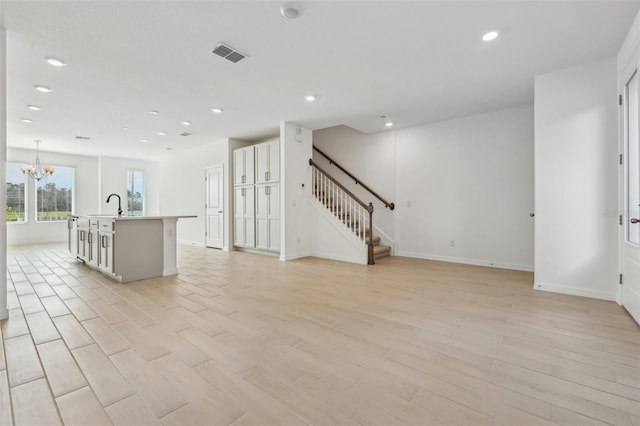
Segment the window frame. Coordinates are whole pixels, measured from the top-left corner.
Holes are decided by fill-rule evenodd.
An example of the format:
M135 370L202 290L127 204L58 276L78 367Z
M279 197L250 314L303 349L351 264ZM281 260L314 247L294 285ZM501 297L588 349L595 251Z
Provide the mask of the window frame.
M24 221L13 221L5 220L5 223L12 226L17 225L24 225L29 223L29 209L30 205L29 200L30 193L29 186L29 179L27 175L21 172L23 177L24 189L24 199L23 203L24 209L23 208ZM5 161L5 178L6 184L10 183L7 178L6 175L8 168L7 166L15 164L18 168L26 163L11 161ZM5 209L8 206L9 200L7 195L5 202L6 202ZM6 193L6 186L5 191Z
M40 182L45 182L45 186L48 179L48 177L38 181L32 178L34 191L34 207L33 211L34 215L34 223L40 224L49 223L59 223L67 221L67 217L54 220L40 220L39 217L40 210L39 209L39 191L38 191ZM72 170L71 185L71 209L69 214L75 214L76 178L76 166L51 165L55 170L54 174L63 168Z
M128 215L134 215L134 211L131 210L130 200L129 193L129 183L130 173L134 174L134 179L136 173L140 173L142 177L142 191L141 196L142 208L139 215L135 213L135 216L145 216L146 212L146 192L145 171L144 169L134 168L126 168L125 178L126 200L126 210Z

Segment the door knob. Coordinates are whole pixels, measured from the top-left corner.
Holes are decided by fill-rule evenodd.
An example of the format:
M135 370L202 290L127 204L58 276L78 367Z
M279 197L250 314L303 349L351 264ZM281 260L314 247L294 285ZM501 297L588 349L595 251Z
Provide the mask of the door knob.
M218 212L218 213L222 213L224 211L221 210L219 211Z
M637 224L640 223L640 219L638 218L630 218L630 222L633 224Z

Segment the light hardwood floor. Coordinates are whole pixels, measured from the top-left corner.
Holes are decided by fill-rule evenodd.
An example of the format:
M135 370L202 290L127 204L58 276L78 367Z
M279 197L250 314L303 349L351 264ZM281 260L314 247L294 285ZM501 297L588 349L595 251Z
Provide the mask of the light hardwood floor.
M106 424L230 425L437 425L640 424L640 329L622 308L611 302L533 291L531 273L502 270L395 257L382 259L370 267L309 258L285 263L268 256L184 246L178 248L180 275L119 285L75 262L61 246L33 246L8 250L10 320L2 322L0 369L0 425Z

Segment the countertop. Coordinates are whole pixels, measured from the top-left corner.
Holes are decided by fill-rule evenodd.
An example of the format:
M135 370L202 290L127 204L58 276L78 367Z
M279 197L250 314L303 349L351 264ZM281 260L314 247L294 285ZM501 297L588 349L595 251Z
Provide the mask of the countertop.
M197 215L176 215L154 216L119 216L115 215L93 214L89 214L85 215L70 215L70 217L75 218L79 218L84 217L92 219L105 220L125 221L134 220L147 220L170 219L191 218L197 218Z

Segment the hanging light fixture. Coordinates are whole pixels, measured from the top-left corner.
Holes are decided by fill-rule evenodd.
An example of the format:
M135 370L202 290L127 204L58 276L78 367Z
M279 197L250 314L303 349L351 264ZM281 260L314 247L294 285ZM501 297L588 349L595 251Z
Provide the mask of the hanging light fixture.
M53 174L55 170L55 168L51 166L42 166L40 161L39 154L39 148L40 140L35 140L37 145L36 158L35 164L31 165L25 164L20 167L20 169L23 173L30 176L38 181L49 176Z

